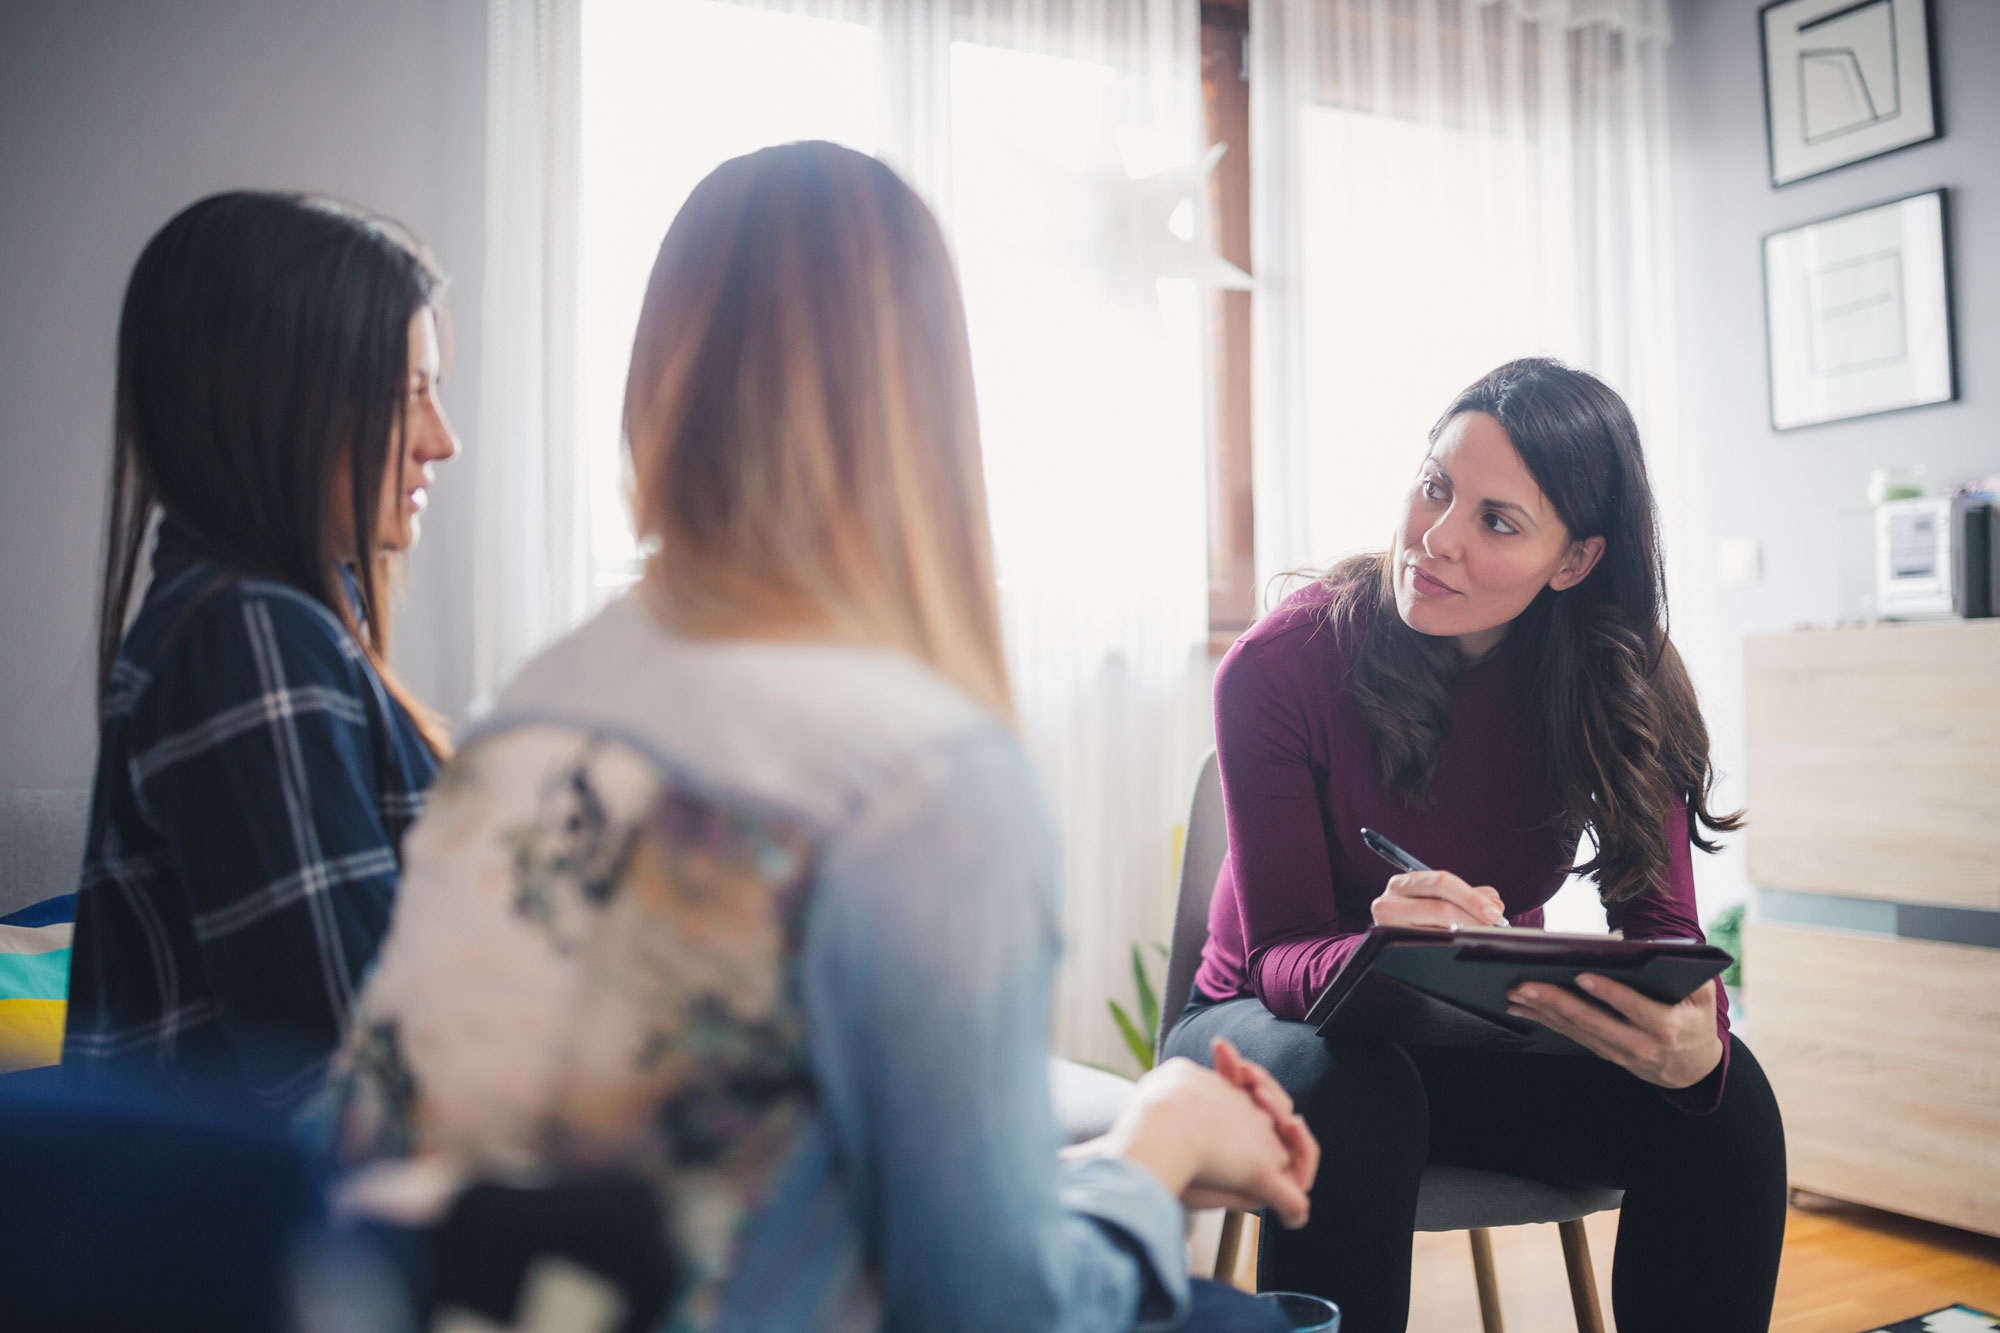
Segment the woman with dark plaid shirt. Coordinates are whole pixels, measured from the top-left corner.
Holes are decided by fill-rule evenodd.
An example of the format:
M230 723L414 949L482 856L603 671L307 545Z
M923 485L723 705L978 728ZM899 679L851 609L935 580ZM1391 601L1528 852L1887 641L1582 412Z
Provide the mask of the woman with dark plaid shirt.
M414 241L384 222L320 199L234 191L192 204L152 238L133 270L121 322L109 543L99 637L100 748L77 914L63 1066L76 1080L160 1083L253 1113L287 1113L311 1092L345 1027L359 981L387 928L399 872L399 844L447 747L442 727L386 669L386 562L414 545L432 468L459 448L439 404L435 305L443 279ZM157 535L144 602L126 627L141 549L157 519Z

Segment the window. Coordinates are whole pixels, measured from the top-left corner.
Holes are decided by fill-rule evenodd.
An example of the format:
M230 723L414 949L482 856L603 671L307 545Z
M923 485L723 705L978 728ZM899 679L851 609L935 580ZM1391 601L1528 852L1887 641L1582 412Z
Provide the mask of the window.
M665 229L695 185L721 161L764 146L805 138L828 139L873 154L883 140L875 39L862 25L753 9L716 0L588 0L583 22L577 407L576 428L586 465L594 579L601 596L617 591L637 577L638 555L625 498L627 475L619 420L631 344L649 273Z
M1384 547L1437 417L1459 391L1499 363L1558 343L1559 330L1544 325L1550 298L1532 261L1538 242L1525 229L1526 147L1474 131L1321 105L1305 111L1302 138L1305 336L1311 370L1304 387L1312 469L1309 491L1313 548L1329 557Z
M1203 569L1165 569L1155 552L1189 545L1172 534L1202 531L1203 484L1199 462L1207 395L1202 362L1203 299L1191 281L1161 281L1150 267L1159 251L1132 242L1167 220L1140 211L1156 201L1137 180L1185 156L1185 145L1132 126L1152 114L1143 80L1105 63L959 40L949 45L947 102L936 119L950 123L948 194L929 200L946 224L965 291L987 459L987 480L1003 596L1062 602L1145 561L1156 580L1183 580L1198 599ZM818 137L876 154L891 145L888 90L900 72L885 68L881 34L867 26L710 0L589 0L584 13L577 431L587 462L595 585L606 596L637 576L618 415L633 328L660 237L693 186L721 160L769 144ZM1174 215L1176 233L1194 235L1193 203ZM1105 504L1118 505L1119 522L1104 522Z
M1192 281L1161 281L1147 234L1165 236L1169 217L1134 179L1175 164L1173 145L1119 127L1120 74L1107 65L960 42L951 47L953 162L952 233L965 292L980 405L988 487L1002 597L1094 598L1142 552L1185 551L1193 563L1155 574L1185 580L1190 599L1201 586L1200 546L1175 536L1200 532L1202 475L1198 463L1204 403L1198 298ZM1188 203L1171 215L1176 235L1192 236L1193 206ZM1106 522L1106 505L1117 506L1117 522Z

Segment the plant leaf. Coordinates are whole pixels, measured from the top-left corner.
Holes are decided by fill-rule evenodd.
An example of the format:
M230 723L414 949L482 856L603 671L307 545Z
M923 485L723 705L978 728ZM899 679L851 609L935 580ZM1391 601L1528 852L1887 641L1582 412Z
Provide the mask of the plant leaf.
M1151 1035L1141 1035L1124 1009L1114 1000L1108 1000L1107 1004L1126 1044L1142 1072L1152 1069L1154 1052Z
M1131 947L1131 961L1137 994L1140 1021L1150 1043L1159 1029L1159 1006L1156 994L1146 973L1141 948L1136 944Z

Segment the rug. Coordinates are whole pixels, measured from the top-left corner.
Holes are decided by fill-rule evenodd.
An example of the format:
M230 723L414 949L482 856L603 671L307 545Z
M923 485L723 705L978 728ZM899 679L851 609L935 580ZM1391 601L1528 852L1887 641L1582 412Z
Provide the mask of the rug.
M2000 1316L1959 1305L1954 1305L1886 1325L1869 1333L1992 1333L2000 1328Z

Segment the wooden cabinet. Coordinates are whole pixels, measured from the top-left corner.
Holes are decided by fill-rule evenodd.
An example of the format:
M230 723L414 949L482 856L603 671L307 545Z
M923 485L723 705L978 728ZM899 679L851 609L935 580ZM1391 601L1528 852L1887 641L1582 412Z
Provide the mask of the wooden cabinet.
M1759 886L1894 901L1913 901L2000 910L2000 620L1753 636L1746 644L1746 723L1750 878Z
M2000 1236L2000 981L2000 956L1987 949L1753 922L1745 931L1751 1045L1772 1079L1786 1124L1789 1174L1792 1184L1817 1192Z
M1744 940L1750 1042L1772 1078L1785 1117L1791 1182L1814 1191L2000 1236L2000 946L2000 772L2000 621L1795 633L1751 639L1745 647L1749 866L1760 892Z

